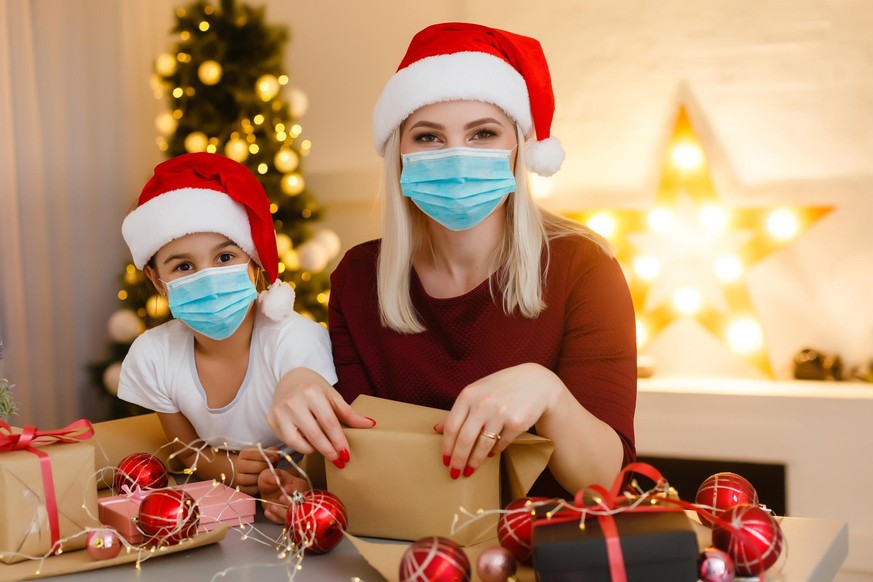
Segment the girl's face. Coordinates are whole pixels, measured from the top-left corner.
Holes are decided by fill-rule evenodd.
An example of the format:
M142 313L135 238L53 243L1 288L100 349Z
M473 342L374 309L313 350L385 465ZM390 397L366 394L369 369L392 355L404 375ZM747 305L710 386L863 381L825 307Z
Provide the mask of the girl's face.
M168 282L207 268L249 263L252 259L232 241L223 235L215 233L193 233L165 244L154 256L151 263L154 267L146 267L145 271L158 289L162 288L161 280ZM256 268L253 261L249 264L249 273L254 282L256 274Z
M517 146L515 123L497 106L479 101L465 100L441 102L425 106L412 113L401 125L400 138L400 150L401 154L457 147L466 147L511 150ZM514 172L515 164L515 151L511 158L511 165Z

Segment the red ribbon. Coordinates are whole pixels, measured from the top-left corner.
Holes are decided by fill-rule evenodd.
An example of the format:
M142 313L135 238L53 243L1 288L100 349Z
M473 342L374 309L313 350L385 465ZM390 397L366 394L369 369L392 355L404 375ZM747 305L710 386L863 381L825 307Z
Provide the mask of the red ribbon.
M617 526L613 515L619 513L633 513L679 511L683 508L693 510L718 524L728 526L723 520L694 504L666 497L651 497L657 504L645 503L627 505L628 498L622 493L622 486L629 473L637 473L650 479L658 486L667 483L659 471L647 463L629 463L616 477L609 491L599 485L591 485L576 493L574 503L575 507L560 509L546 520L532 522L534 526L560 522L584 520L587 516L596 516L604 537L612 582L627 582L627 575ZM584 496L587 491L595 492L599 498L596 506L586 506L583 500Z
M55 547L60 540L60 531L57 502L53 480L50 458L46 452L35 447L40 445L57 444L68 444L86 440L94 435L94 430L90 422L85 419L80 419L59 430L39 431L33 426L27 426L23 428L21 433L14 433L9 425L5 421L0 421L0 452L23 450L36 455L39 459L45 496L46 508L49 521L52 549L52 554L56 551Z

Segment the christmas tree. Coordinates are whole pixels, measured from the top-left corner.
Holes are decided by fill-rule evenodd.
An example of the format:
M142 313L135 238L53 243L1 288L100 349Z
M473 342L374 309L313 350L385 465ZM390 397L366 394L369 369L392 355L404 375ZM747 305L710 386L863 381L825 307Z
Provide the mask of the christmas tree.
M340 240L333 231L312 226L321 218L321 211L306 186L299 164L312 148L309 140L301 138L302 128L297 120L306 112L307 98L302 91L289 85L289 79L282 69L283 49L289 37L286 27L265 24L263 8L255 8L233 0L221 0L218 6L202 0L176 10L176 23L172 31L176 40L171 51L156 57L152 85L157 98L168 100L169 110L156 118L157 145L169 158L188 152L221 153L247 166L260 181L270 199L277 236L280 278L296 289L295 311L325 324L329 282L326 267L340 252ZM91 365L95 383L114 395L117 391L120 364L134 339L145 330L167 321L171 317L165 298L157 294L141 272L129 263L122 274L118 310L108 319L110 342L108 359ZM114 416L125 416L143 411L115 398L112 403Z

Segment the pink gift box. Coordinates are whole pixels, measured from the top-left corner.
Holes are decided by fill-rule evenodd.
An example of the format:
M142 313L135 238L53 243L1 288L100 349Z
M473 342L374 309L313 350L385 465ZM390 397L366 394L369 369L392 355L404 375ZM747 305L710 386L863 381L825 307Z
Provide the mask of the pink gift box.
M199 520L198 533L213 530L220 522L232 527L253 523L256 509L256 501L254 497L220 483L203 481L189 483L167 488L183 490L192 496L199 509ZM149 492L143 494L110 496L98 499L98 515L101 523L115 528L129 543L138 544L145 541L137 527L136 520L142 498Z

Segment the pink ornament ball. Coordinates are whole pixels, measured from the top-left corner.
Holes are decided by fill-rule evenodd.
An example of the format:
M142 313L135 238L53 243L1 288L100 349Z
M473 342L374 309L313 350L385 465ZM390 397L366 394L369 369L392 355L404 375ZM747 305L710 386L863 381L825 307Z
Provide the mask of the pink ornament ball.
M532 504L540 502L547 502L551 499L544 497L523 497L512 501L504 508L507 513L502 513L498 521L498 540L501 546L507 549L518 562L530 566L532 559Z
M86 543L86 549L91 558L96 561L101 561L114 558L119 555L122 545L117 532L112 529L101 529L90 531L87 536Z
M123 486L133 489L139 488L144 490L153 489L158 489L168 486L168 471L166 466L158 457L145 453L135 453L122 458L115 470L113 482L113 489L116 494L120 494L124 492Z
M491 547L484 550L480 555L476 562L476 570L481 582L505 582L512 576L514 576L517 570L517 564L515 559L507 549L502 547Z
M757 576L763 573L776 563L785 545L784 537L779 524L769 512L756 505L742 504L727 509L721 516L727 525L722 526L717 523L713 526L712 541L714 546L728 554L733 559L737 575L742 576Z
M706 547L700 554L698 558L698 575L700 582L730 582L734 580L736 572L733 560L726 552L714 547Z
M758 495L751 483L743 477L735 473L729 472L721 472L708 477L698 488L695 498L695 504L705 506L704 509L719 517L723 511L730 507L741 504L758 505ZM708 527L713 527L713 522L703 515L699 515L702 524Z
M294 492L286 517L285 531L289 541L296 546L304 548L306 554L326 554L342 541L344 532L348 524L347 511L339 497L327 491L321 490L311 490L304 492Z
M418 540L410 545L402 556L399 573L399 582L469 582L471 575L471 568L469 560L464 551L460 546L448 538L436 536L430 536Z

